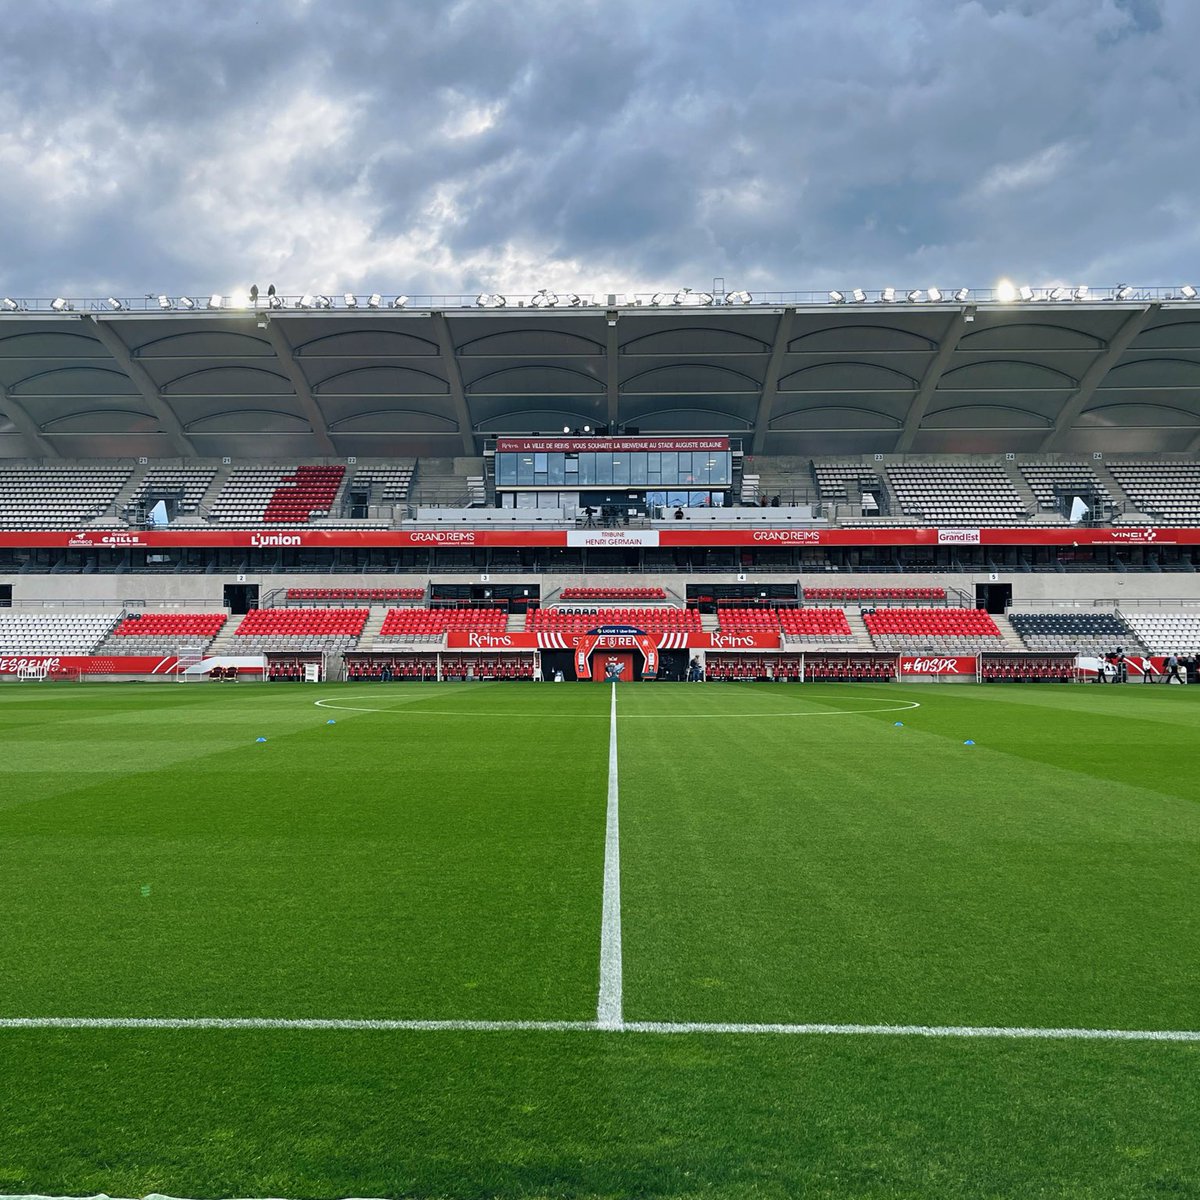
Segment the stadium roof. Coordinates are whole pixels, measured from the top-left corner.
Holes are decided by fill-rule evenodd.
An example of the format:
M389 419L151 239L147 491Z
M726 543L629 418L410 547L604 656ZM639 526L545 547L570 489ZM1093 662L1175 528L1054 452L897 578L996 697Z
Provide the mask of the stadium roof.
M430 298L391 308L392 297L319 308L323 298L278 299L279 308L160 308L158 301L81 301L56 313L40 301L0 307L0 457L209 457L306 459L315 457L478 454L486 436L600 425L637 427L642 433L721 433L740 436L748 452L785 455L1195 451L1200 448L1200 302L1164 291L1142 290L1100 300L1043 294L1024 304L977 292L969 302L886 302L875 292L861 304L792 294L719 304L614 297L495 308L483 298Z

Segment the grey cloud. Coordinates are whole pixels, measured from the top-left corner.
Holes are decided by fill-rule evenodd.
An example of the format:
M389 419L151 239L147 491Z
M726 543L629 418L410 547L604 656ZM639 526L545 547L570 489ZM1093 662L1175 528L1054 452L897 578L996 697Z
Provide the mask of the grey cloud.
M715 273L749 288L991 283L999 277L1179 283L1197 260L1198 94L1183 47L1200 44L1200 6L1186 0L821 0L793 6L736 0L689 3L405 3L138 5L27 0L5 6L6 36L0 46L0 195L0 291L43 295L72 285L136 295L163 287L221 287L259 271L289 288L326 285L469 291L524 262L530 287L571 285L545 274L552 263L607 282L704 286ZM57 202L54 191L84 186L79 202ZM470 131L447 137L456 120Z

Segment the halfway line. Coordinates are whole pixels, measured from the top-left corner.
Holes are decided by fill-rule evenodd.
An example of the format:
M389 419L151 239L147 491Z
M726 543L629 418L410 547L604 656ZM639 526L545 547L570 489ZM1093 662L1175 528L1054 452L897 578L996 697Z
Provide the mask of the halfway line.
M615 681L611 687L609 757L600 964L600 981L597 1020L600 1027L610 1029L623 1027L623 1009L620 882L618 759L617 752L617 686Z
M1130 1041L1200 1043L1200 1030L1140 1030L1118 1029L963 1026L684 1022L649 1021L609 1024L599 1021L541 1020L448 1020L259 1018L0 1017L0 1029L228 1030L301 1030L431 1032L579 1032L654 1035L718 1034L723 1035L839 1035L1034 1040Z

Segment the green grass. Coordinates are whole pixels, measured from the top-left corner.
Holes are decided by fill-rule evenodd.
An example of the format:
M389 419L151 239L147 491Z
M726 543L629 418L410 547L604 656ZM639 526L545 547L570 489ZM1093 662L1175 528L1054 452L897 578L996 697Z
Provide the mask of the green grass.
M600 685L338 685L331 687L14 686L0 689L0 1016L229 1016L591 1020L597 1000L610 690ZM765 685L625 685L619 691L624 1012L628 1020L1200 1028L1200 785L1194 767L1200 688ZM1103 1197L1200 1195L1200 1043L936 1040L890 1037L436 1031L0 1029L0 1193L222 1196Z

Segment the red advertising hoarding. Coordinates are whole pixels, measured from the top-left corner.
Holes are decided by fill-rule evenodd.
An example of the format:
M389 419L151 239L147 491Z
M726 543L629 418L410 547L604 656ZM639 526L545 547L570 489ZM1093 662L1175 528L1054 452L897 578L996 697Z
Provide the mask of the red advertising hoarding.
M976 656L951 655L942 656L932 655L919 656L901 655L899 659L899 675L904 676L952 676L973 678L977 675L978 661Z
M674 527L665 529L604 531L556 529L517 529L455 526L445 528L348 530L311 528L287 530L172 529L141 531L84 530L0 531L0 548L121 549L221 548L278 549L443 547L566 547L581 539L614 546L687 547L772 547L883 546L908 547L959 544L991 546L1054 546L1084 548L1107 546L1200 545L1200 526L1180 529L1142 527L1098 529L1046 528L1005 528L953 531L930 528L765 528L728 529Z

